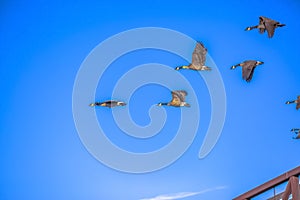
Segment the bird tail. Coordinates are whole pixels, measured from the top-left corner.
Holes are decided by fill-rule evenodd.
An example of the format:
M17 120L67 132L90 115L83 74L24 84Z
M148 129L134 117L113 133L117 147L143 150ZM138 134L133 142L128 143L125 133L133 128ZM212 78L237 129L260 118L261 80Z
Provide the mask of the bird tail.
M202 70L203 69L204 70L211 71L212 69L212 68L207 66L203 66Z
M188 103L184 103L186 104L183 106L187 107L191 107L192 106Z
M286 24L279 24L276 26L281 27L286 26Z

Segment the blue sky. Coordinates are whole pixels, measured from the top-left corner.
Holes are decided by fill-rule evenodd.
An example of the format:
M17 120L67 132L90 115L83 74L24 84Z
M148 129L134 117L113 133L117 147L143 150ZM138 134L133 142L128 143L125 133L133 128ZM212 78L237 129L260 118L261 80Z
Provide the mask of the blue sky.
M168 1L88 2L79 0L62 2L48 1L3 1L1 5L0 30L1 58L0 89L1 93L0 116L0 195L1 199L118 199L131 200L148 199L157 200L165 196L180 197L187 200L204 199L231 199L246 191L299 165L299 141L293 140L290 129L300 127L299 114L294 105L284 105L285 101L294 99L300 94L299 87L300 40L299 35L300 2L295 0L277 1L254 0L250 1L196 1L180 2ZM209 94L203 78L192 71L179 71L191 84L198 97L201 117L197 134L190 148L173 164L161 170L144 174L133 174L117 171L108 167L97 160L88 152L81 141L75 126L72 110L72 93L77 73L84 60L97 45L114 35L127 30L141 27L161 27L178 31L205 44L222 77L226 93L226 119L222 133L214 149L203 159L198 159L198 152L209 124L211 112ZM166 108L167 118L165 126L160 134L148 140L138 140L123 134L113 120L111 110L101 108L95 110L100 124L109 138L120 147L132 152L149 152L161 147L173 138L179 125L180 109ZM136 66L149 63L159 63L173 67L186 64L186 60L168 52L146 49L124 55L111 64L99 82L95 96L97 101L110 98L114 85L124 73ZM169 90L158 85L149 84L138 89L130 98L129 107L133 120L142 127L150 123L148 111L153 104L171 99ZM270 39L254 30L249 32L243 31L247 26L256 24L260 15L275 19L288 25L276 30L274 38ZM252 82L247 83L241 79L241 69L229 70L231 66L247 59L255 59L265 61L264 65L257 67ZM193 101L189 94L186 101ZM127 101L121 95L115 97Z

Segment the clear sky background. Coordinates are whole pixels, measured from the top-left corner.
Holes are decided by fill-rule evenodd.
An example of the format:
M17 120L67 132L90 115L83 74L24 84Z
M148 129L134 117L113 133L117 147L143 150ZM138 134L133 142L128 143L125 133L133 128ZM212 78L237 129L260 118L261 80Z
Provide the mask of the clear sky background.
M296 111L295 105L285 105L285 101L295 99L300 93L300 59L299 55L300 49L300 2L296 0L206 1L89 1L76 0L68 1L0 1L0 44L1 52L0 89L1 93L0 114L0 199L49 199L130 200L149 199L162 195L176 197L183 197L187 200L206 199L231 199L299 165L300 141L292 139L291 128L300 128L300 111ZM211 153L201 161L197 156L209 123L210 115L210 97L202 78L192 72L184 71L180 72L192 83L199 99L201 110L201 119L196 138L191 146L181 158L167 168L147 174L128 174L111 169L97 161L85 148L81 142L74 124L72 112L72 93L74 81L81 64L88 54L100 43L109 37L129 29L148 26L169 28L183 33L204 43L222 75L227 97L227 111L225 124L220 139ZM140 64L157 62L174 67L187 63L182 58L166 52L147 50L130 53L115 61L109 68L99 83L95 100L104 100L110 98L113 86L120 76L128 70ZM124 136L111 119L111 110L101 108L96 110L99 121L112 141L124 149L137 152L145 152L154 150L166 144L173 136L179 122L177 115L181 111L166 107L168 115L166 126L158 137L150 141L130 141L134 139ZM131 114L136 123L144 126L149 123L148 109L153 104L170 99L169 90L157 85L146 85L135 92L130 101ZM275 19L288 25L275 31L274 38L270 39L254 30L249 32L243 30L248 26L257 24L260 15ZM247 59L257 59L266 63L256 69L252 82L247 83L241 79L241 69L229 70L231 66Z

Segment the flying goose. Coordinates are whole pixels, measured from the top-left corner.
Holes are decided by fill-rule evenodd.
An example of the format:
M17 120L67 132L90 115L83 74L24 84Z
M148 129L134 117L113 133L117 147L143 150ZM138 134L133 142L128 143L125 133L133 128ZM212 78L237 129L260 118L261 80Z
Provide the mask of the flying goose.
M242 68L242 78L248 82L250 82L252 79L255 68L259 65L264 64L264 62L260 61L251 60L247 60L243 62L236 65L234 65L230 68L233 69L237 68L235 67L241 66Z
M166 103L158 103L157 106L169 106L180 107L187 106L185 107L190 107L190 103L189 105L186 101L185 103L185 96L187 96L187 92L183 90L176 90L171 92L172 96L172 100L170 102Z
M211 70L211 68L206 66L205 67L206 56L207 50L202 43L198 42L197 43L192 55L192 63L190 63L187 67L186 65L177 67L176 66L175 70L186 69L201 71L207 70Z
M261 34L265 32L266 29L268 33L268 37L271 38L273 37L275 30L278 27L282 27L286 25L284 24L282 24L277 21L271 19L266 17L260 16L259 19L259 24L255 26L251 26L246 28L245 31L249 31L257 28Z
M290 130L292 131L290 132L294 132L296 135L296 136L292 138L295 139L300 139L300 129L298 128L294 128Z
M91 103L89 106L93 107L96 106L109 107L110 108L118 106L125 106L126 104L125 102L113 100L107 100L109 101L99 102Z
M286 104L291 104L295 103L296 105L296 107L297 111L300 107L300 95L299 95L296 100L288 101L287 100Z

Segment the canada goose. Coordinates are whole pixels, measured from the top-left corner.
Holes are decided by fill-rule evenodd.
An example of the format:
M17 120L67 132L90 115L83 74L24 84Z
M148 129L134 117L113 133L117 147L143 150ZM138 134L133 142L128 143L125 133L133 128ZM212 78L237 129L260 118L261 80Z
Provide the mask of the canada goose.
M273 37L275 30L278 27L282 27L286 25L284 24L282 24L276 21L266 17L260 16L259 19L259 24L255 26L251 26L246 28L245 31L249 31L253 29L258 28L261 34L265 32L266 29L268 33L268 37L271 38Z
M300 107L300 95L299 95L296 100L288 101L287 100L286 104L290 104L295 103L296 105L296 107L297 111Z
M250 82L253 76L254 71L257 66L265 63L261 61L249 60L247 60L239 64L235 65L234 65L229 69L234 69L239 66L243 67L242 68L242 78L248 82Z
M292 138L295 139L300 139L300 129L298 128L294 128L290 130L292 131L290 132L294 132L296 135L296 136Z
M197 71L201 70L202 71L207 70L211 70L211 68L206 66L205 67L206 56L207 50L202 43L198 42L197 43L192 55L192 63L190 63L187 67L186 65L177 67L176 66L175 70L186 69L197 70Z
M127 104L124 102L112 100L107 100L109 101L99 102L92 103L88 106L94 107L95 106L100 106L112 108L113 107L120 106L124 106Z
M186 101L185 103L185 97L187 94L187 92L183 90L176 90L171 92L172 96L172 100L170 102L166 103L158 103L157 106L161 106L165 105L166 106L183 107L183 106L190 107L190 103L189 105Z

